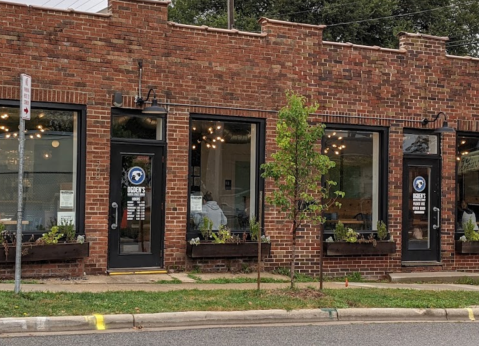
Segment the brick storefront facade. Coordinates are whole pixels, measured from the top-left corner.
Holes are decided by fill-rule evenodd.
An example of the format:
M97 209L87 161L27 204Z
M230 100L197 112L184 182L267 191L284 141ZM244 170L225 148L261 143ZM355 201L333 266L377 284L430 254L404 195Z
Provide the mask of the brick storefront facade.
M0 2L3 19L0 24L0 100L19 100L19 73L31 74L33 82L32 102L80 105L86 106L86 130L85 205L84 231L90 244L90 258L67 263L25 264L25 274L33 276L103 274L108 268L109 192L110 176L110 127L113 94L118 91L123 94L123 108L135 108L134 98L138 88L138 60L143 62L143 83L145 88L154 88L160 101L169 103L167 119L167 143L164 251L164 268L190 268L197 264L205 270L223 270L241 268L242 261L219 260L194 262L186 257L186 227L188 220L188 175L190 114L201 114L266 119L266 161L274 150L276 111L286 104L285 91L292 90L320 105L312 120L324 123L386 128L388 133L387 224L397 244L397 252L389 256L350 256L326 257L323 262L326 276L357 272L369 277L382 277L388 272L411 270L447 270L478 271L479 256L455 254L454 246L456 194L456 133L443 134L441 144L441 210L440 263L434 266L402 267L401 240L403 213L403 155L402 144L404 129L433 129L435 125L422 126L421 121L442 111L447 113L449 125L459 132L479 133L479 108L476 101L479 96L479 59L446 55L446 38L417 34L401 33L398 50L322 41L323 27L261 19L262 34L176 24L167 21L168 2L141 0L110 0L110 14L94 14L54 10ZM279 212L267 205L264 210L264 230L272 239L272 251L265 263L266 270L290 266L290 232ZM317 229L307 228L302 231L298 246L298 271L314 274L318 273L319 241ZM3 265L0 276L11 276L13 268ZM268 180L265 184L265 195L275 187Z

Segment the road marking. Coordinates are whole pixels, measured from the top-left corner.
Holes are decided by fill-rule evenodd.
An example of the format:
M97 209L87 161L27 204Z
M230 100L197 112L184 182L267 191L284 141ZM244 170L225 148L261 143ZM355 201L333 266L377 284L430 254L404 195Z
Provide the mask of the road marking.
M473 310L470 308L466 308L466 310L467 310L469 314L469 318L471 321L475 321Z
M96 326L97 330L106 330L105 324L104 321L103 315L98 314L94 314L94 316L96 320Z

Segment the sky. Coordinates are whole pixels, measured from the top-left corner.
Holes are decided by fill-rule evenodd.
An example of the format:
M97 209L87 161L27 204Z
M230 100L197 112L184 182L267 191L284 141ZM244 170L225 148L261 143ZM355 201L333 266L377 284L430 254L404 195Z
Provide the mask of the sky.
M79 11L92 12L97 12L107 7L108 0L4 0L8 2L39 6L52 8L65 9L71 8Z

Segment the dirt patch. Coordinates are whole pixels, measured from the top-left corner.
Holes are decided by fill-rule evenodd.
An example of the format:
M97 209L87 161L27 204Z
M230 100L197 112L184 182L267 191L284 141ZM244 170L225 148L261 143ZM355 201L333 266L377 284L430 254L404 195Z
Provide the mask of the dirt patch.
M323 292L316 290L308 288L304 289L279 289L271 291L274 295L281 296L286 296L294 298L298 298L303 300L318 299L322 298L326 295Z

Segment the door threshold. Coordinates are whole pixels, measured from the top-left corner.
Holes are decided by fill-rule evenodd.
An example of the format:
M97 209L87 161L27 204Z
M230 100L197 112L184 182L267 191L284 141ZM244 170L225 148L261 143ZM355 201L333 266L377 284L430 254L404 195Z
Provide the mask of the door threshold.
M401 264L404 267L416 267L435 266L442 266L443 264L442 262L434 261L402 261Z
M112 276L117 275L137 275L158 274L167 274L168 272L166 269L157 267L153 267L149 268L111 268L107 270L107 274Z

